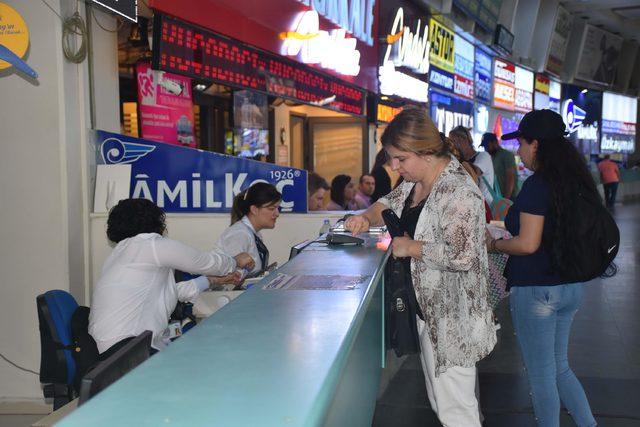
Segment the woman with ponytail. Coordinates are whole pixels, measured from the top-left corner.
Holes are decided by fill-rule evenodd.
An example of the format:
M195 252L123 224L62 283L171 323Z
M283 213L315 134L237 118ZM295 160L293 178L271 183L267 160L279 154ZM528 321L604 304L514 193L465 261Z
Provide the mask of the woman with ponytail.
M538 110L525 114L517 131L502 136L502 139L519 139L518 153L526 167L534 173L525 182L505 218L505 227L515 237L508 240L486 238L489 251L510 254L505 273L510 301L511 316L529 378L534 412L539 426L559 426L561 400L577 426L595 426L596 424L583 388L568 363L567 350L572 321L581 304L584 287L584 283L571 283L563 278L566 270L572 263L570 249L579 233L576 218L589 214L580 211L574 202L576 195L602 202L584 159L573 144L564 137L565 125L561 116L550 110Z
M247 252L255 260L255 267L247 274L254 276L259 274L266 270L269 265L269 252L263 241L261 230L274 228L278 217L282 196L273 185L263 182L259 182L239 193L234 199L231 215L231 226L224 231L216 243L224 252L232 256L238 253Z
M485 224L483 200L480 190L469 173L459 161L459 153L448 138L443 138L424 109L405 109L392 120L382 136L382 143L393 170L399 172L404 181L388 195L380 199L362 214L350 217L346 222L346 228L356 234L383 224L381 211L391 208L398 216L406 234L392 240L392 256L407 259L410 266L410 277L418 304L416 320L421 356L427 391L431 406L444 426L480 427L481 419L476 393L476 363L492 350L497 340L488 298L488 279L487 254L484 242Z

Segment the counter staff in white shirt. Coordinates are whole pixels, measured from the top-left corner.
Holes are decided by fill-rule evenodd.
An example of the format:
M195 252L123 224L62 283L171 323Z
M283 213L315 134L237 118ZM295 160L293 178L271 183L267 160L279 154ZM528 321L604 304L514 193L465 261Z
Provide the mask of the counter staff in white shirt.
M107 224L107 238L117 244L104 264L101 276L94 288L89 321L89 332L96 342L102 360L112 354L134 337L148 329L153 332L152 349L161 350L168 344L168 339L163 337L170 316L178 301L194 302L199 293L209 288L212 279L202 276L188 281L176 283L174 277L174 269L207 276L222 276L243 268L254 268L255 261L245 252L232 257L218 251L201 252L177 241L162 237L166 229L164 212L151 201L144 199L127 199L121 201L110 211Z
M265 229L273 229L280 214L279 212L282 196L273 185L261 182L255 184L238 194L234 200L231 217L231 226L225 230L216 242L216 246L223 250L227 254L232 256L245 251L255 260L255 266L248 271L249 276L255 276L264 271L269 265L269 252L263 241L261 231Z

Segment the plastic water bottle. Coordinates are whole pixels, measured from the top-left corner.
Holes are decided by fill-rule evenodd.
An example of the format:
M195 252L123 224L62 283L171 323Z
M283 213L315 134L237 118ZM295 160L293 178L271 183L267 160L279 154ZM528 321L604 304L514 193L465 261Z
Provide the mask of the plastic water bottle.
M323 225L321 227L319 231L319 234L320 236L329 232L330 232L330 226L331 228L330 220L328 219L324 219Z

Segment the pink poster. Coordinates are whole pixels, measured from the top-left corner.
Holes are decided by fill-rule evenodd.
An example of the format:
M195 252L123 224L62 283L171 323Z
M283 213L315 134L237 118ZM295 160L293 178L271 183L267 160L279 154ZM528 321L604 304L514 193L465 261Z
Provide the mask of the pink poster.
M186 77L165 72L152 70L149 63L140 63L136 66L141 129L143 138L182 146L195 147L194 124L192 98L191 79Z

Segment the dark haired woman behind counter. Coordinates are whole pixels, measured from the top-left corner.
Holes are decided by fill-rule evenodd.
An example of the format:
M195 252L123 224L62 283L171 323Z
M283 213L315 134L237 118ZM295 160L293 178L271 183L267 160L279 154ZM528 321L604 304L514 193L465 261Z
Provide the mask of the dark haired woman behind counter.
M263 241L261 230L274 228L279 214L279 208L282 200L282 196L273 185L261 182L255 184L238 194L234 200L231 216L231 226L227 228L216 242L216 246L232 257L239 253L246 252L254 259L255 265L252 270L248 271L248 276L255 276L266 270L269 265L269 252Z

